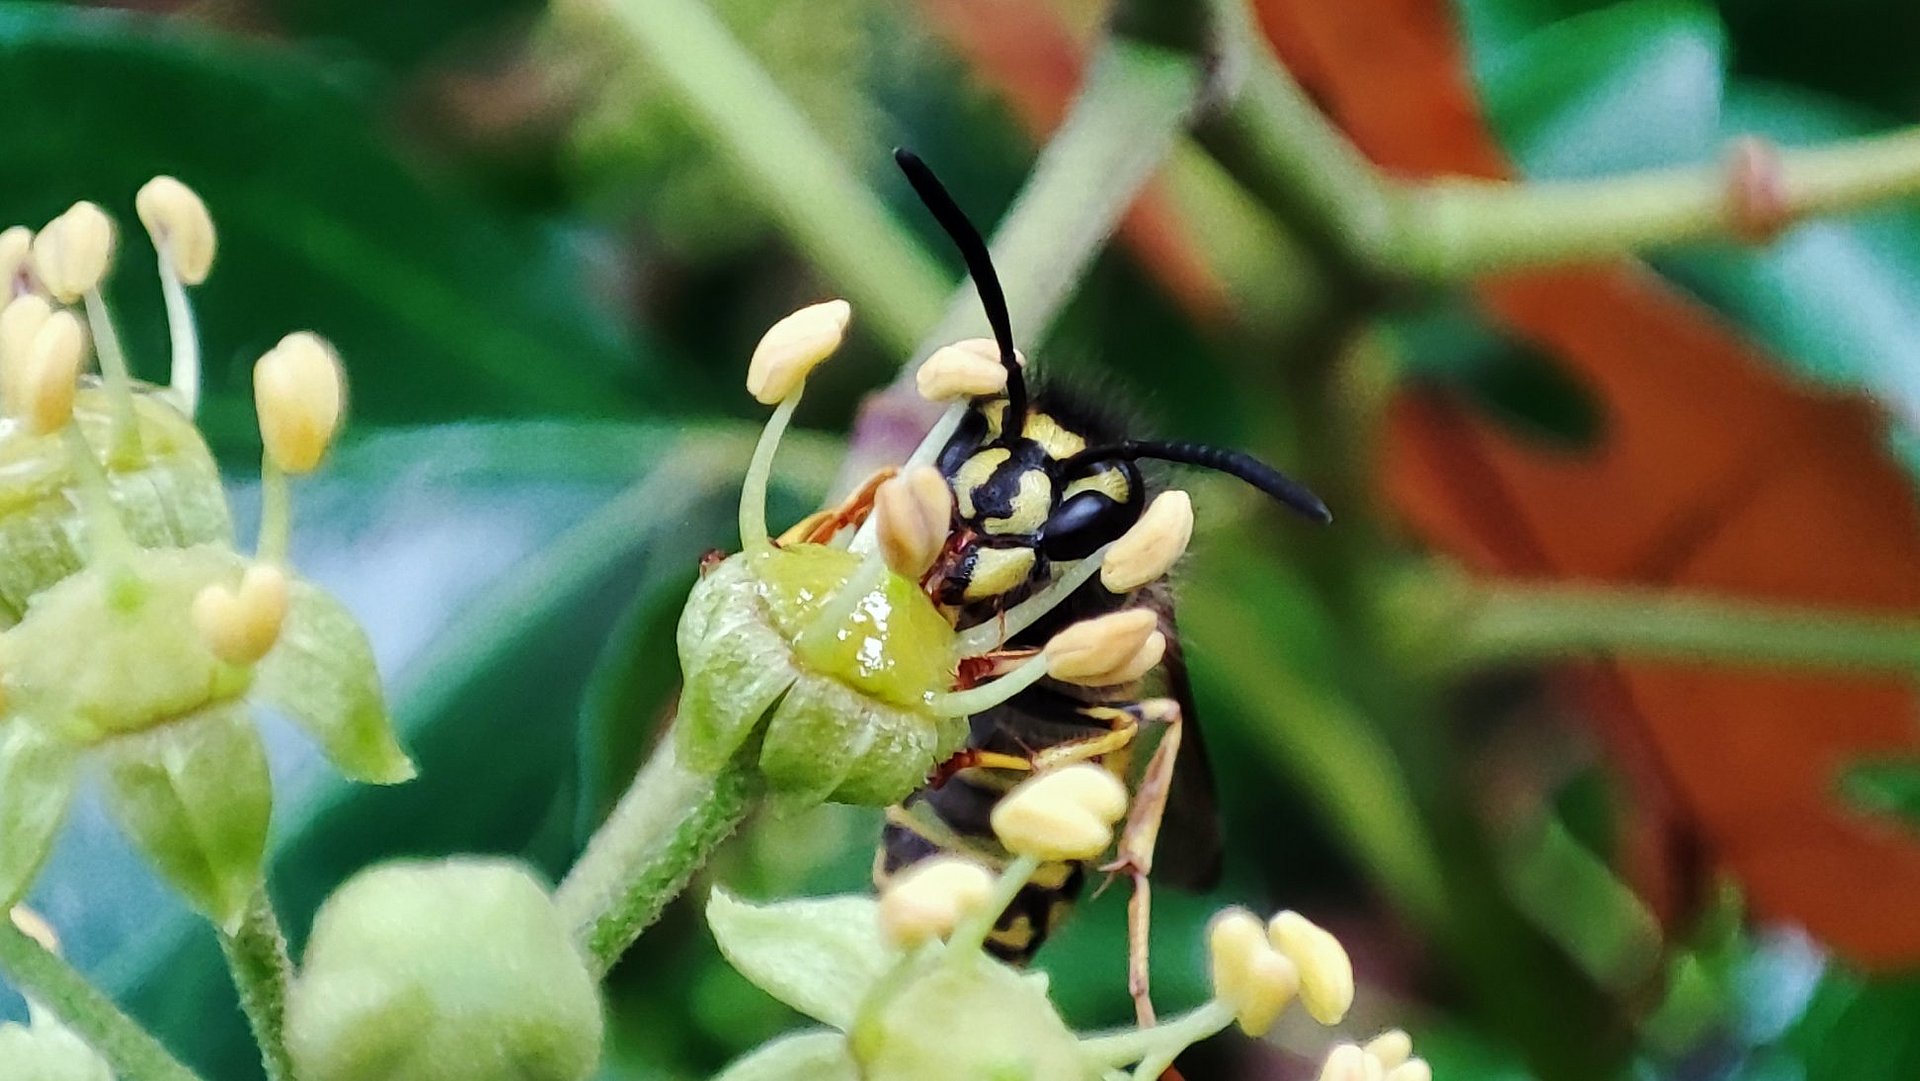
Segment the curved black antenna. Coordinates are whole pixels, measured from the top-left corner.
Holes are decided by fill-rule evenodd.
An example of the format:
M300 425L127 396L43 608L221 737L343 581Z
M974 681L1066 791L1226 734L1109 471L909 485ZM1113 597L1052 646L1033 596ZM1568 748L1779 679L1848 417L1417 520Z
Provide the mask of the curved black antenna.
M959 250L978 294L1000 352L1000 360L1007 373L1007 409L1002 425L1003 439L1020 439L1027 411L1027 391L1014 348L1011 326L1004 294L991 261L987 243L928 166L919 157L906 149L895 149L894 159L919 197Z
M1229 474L1250 484L1303 516L1323 524L1332 522L1332 514L1323 501L1303 485L1248 454L1194 443L1132 441L1084 449L1061 463L1065 475L1071 476L1101 461L1151 459L1203 467Z

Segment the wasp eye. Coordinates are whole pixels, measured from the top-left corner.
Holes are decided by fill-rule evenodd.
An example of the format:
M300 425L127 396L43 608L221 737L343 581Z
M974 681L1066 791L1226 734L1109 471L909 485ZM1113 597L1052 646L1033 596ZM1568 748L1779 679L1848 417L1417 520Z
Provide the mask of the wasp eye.
M1089 490L1074 494L1059 504L1049 516L1039 532L1037 545L1044 556L1052 561L1068 561L1086 558L1105 544L1117 538L1129 528L1139 516L1140 508L1132 502L1120 502L1103 492Z

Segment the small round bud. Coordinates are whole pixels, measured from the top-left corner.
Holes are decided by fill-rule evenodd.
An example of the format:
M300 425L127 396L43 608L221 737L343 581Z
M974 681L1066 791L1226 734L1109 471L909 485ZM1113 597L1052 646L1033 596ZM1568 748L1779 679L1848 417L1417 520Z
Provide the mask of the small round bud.
M1101 562L1100 575L1104 588L1113 593L1126 593L1164 576L1185 552L1192 535L1194 520L1190 498L1186 492L1176 489L1163 492L1153 501L1139 519L1108 551Z
M71 303L98 287L110 265L115 242L115 229L112 221L101 208L91 202L80 201L47 224L32 241L32 260L34 272L54 297L64 303Z
M1323 1025L1338 1024L1351 1006L1355 991L1353 970L1347 953L1334 936L1296 912L1284 911L1273 918L1268 927L1269 940L1274 948L1294 963L1301 973L1301 1000L1309 1013Z
M1019 784L993 808L990 820L995 835L1010 852L1051 860L1081 860L1096 857L1112 843L1112 825L1126 813L1127 793L1124 785L1105 768L1087 763L1041 773Z
M34 336L30 350L17 378L18 398L9 405L29 434L44 435L60 430L71 420L79 377L86 352L86 334L78 318L68 311L52 313Z
M1384 1081L1432 1081L1432 1069L1424 1059L1412 1058L1396 1066L1393 1066L1386 1071Z
M36 288L37 278L32 269L31 252L34 235L31 230L23 226L13 226L0 232L0 304L19 293Z
M762 336L751 357L746 385L750 394L762 404L773 405L788 397L802 385L811 371L830 356L844 340L851 316L851 307L846 301L837 299L814 304L794 312L778 321Z
M1392 1029L1379 1035L1365 1045L1366 1052L1380 1061L1384 1068L1391 1070L1408 1061L1412 1052L1412 1042L1408 1034L1402 1030Z
M267 453L281 469L294 475L312 471L324 456L340 423L343 399L343 372L331 345L309 331L290 334L258 360L254 369L254 391L260 428Z
M157 176L143 185L135 197L136 210L159 252L166 258L182 281L189 285L200 285L207 277L215 255L216 237L212 221L205 204L191 188L171 176Z
M1345 1043L1337 1046L1330 1052L1319 1075L1319 1081L1381 1081L1384 1072L1379 1062L1355 1044Z
M9 913L10 919L16 929L21 933L32 939L50 953L58 953L60 949L58 938L53 928L35 912L23 905L16 905L11 908Z
M280 567L260 562L247 568L236 590L217 584L204 587L193 601L191 615L195 627L214 654L232 665L251 665L266 655L277 642L290 602L288 577Z
M975 338L940 347L916 371L916 389L920 396L928 401L943 402L1001 395L1005 393L1008 379L1007 372L1000 360L997 344L990 339Z
M54 311L46 299L36 294L26 294L15 298L0 309L0 393L8 403L18 402L24 392L19 386L19 379L26 370L35 337Z
M874 512L878 547L889 568L896 574L911 581L917 580L929 570L945 545L952 521L953 497L950 487L938 470L931 466L920 466L884 482L874 491Z
M1053 637L1044 648L1048 673L1054 679L1086 686L1111 686L1134 681L1160 663L1167 645L1165 635L1158 630L1159 615L1145 608L1133 608L1074 623Z
M879 923L886 938L899 948L908 949L935 938L944 939L962 919L985 904L992 894L993 878L987 869L974 861L958 857L937 856L912 865L889 882L879 900Z
M1270 947L1262 920L1243 909L1230 909L1216 916L1208 930L1212 980L1217 998L1233 1010L1240 1028L1249 1035L1257 1037L1266 1033L1296 995L1300 980L1297 967Z

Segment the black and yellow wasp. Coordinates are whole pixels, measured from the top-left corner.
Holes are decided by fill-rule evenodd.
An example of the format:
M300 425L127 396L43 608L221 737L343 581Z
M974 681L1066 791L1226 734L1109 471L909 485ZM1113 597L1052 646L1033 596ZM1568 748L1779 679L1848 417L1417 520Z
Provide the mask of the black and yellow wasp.
M1060 568L1093 555L1134 525L1157 490L1139 462L1154 460L1204 467L1238 477L1312 520L1330 521L1326 506L1303 486L1243 453L1195 444L1128 439L1097 411L1038 385L1030 391L1014 348L1008 311L984 241L926 165L905 150L895 157L921 199L961 252L985 310L1008 381L1004 396L975 400L936 461L955 497L953 532L923 584L961 630L989 622L1054 579ZM1151 1022L1144 965L1150 870L1179 885L1204 889L1218 874L1221 854L1210 771L1199 743L1166 584L1116 596L1094 578L1006 646L1035 648L1071 622L1123 608L1147 606L1158 612L1169 647L1160 669L1137 683L1093 689L1047 680L970 719L970 741L928 784L889 812L874 870L876 884L935 853L954 852L1000 867L1010 859L994 840L988 817L999 798L1034 770L1077 761L1098 761L1125 779L1133 777L1137 734L1159 732L1158 747L1136 780L1134 806L1114 861L1097 869L1132 879L1129 985L1144 1021ZM987 946L1003 959L1025 962L1070 909L1091 868L1081 864L1058 864L1044 868L1007 909ZM1155 851L1164 824L1169 844Z

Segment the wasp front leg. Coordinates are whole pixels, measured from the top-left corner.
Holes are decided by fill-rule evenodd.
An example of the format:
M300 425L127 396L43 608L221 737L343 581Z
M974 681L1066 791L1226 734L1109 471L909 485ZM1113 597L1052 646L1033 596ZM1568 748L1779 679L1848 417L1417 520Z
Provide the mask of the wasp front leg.
M1150 998L1149 945L1151 890L1149 879L1157 840L1165 812L1181 740L1181 709L1173 699L1153 699L1113 710L1127 716L1135 726L1153 724L1166 728L1140 780L1117 848L1116 859L1101 868L1111 876L1127 876L1133 885L1128 910L1129 945L1128 988L1136 1007L1136 1016L1142 1028L1154 1025L1157 1018Z

